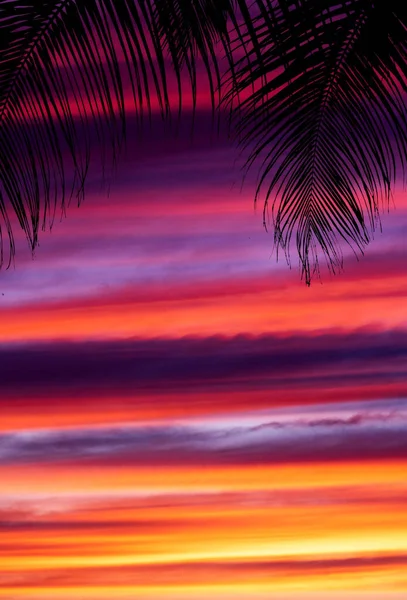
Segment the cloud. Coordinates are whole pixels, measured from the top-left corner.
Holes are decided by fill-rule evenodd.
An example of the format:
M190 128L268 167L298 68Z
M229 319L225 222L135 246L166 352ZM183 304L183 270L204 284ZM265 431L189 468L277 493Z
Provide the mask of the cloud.
M111 462L143 465L154 464L166 465L173 464L237 464L295 462L326 460L359 460L364 459L407 456L407 405L404 410L355 412L348 416L309 418L281 418L251 426L242 425L229 427L213 425L202 427L168 425L107 427L72 430L42 430L7 433L0 436L0 464L36 463L66 461L70 462L87 461L107 464Z
M4 345L0 347L0 384L3 391L42 392L50 388L125 389L134 393L143 390L154 392L182 391L189 388L196 390L209 390L221 386L225 389L260 388L273 390L283 388L314 387L369 383L396 382L407 383L407 332L400 330L383 332L360 330L350 333L334 334L278 336L270 335L256 336L240 335L229 338L218 336L203 338L113 340L81 343L57 342L21 345Z
M263 582L265 576L270 582L276 577L292 578L300 577L302 582L307 581L307 576L314 579L315 576L326 577L335 573L344 577L350 572L362 573L367 571L405 566L407 562L407 554L392 554L384 556L365 556L345 558L328 558L296 560L259 560L243 561L239 560L217 561L212 560L204 561L161 563L145 565L90 567L55 569L47 569L45 565L41 571L31 571L27 569L23 576L20 572L9 576L9 585L16 589L28 585L32 588L48 588L73 585L89 585L93 584L118 586L135 584L147 586L161 586L194 584L204 586L212 583L230 583L254 581L259 579Z

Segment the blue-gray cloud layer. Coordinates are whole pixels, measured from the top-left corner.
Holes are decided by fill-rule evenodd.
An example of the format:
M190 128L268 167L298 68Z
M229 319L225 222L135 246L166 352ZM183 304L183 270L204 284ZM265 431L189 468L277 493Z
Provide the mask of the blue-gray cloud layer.
M41 430L16 432L0 435L0 464L53 462L58 461L102 461L104 465L110 462L121 464L215 464L274 463L296 461L364 459L394 457L407 457L407 401L399 403L398 409L376 411L361 402L359 410L350 411L346 414L323 413L319 416L265 420L256 425L245 425L221 426L209 425L199 427L170 425L106 427L74 430Z

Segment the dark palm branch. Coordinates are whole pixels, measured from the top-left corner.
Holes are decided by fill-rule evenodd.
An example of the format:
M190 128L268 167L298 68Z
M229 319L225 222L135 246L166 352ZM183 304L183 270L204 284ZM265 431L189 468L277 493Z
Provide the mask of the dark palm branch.
M91 131L96 131L103 152L102 161L115 163L126 129L125 82L129 82L138 119L151 112L154 100L163 116L169 116L168 68L178 81L179 108L182 102L184 71L195 100L197 84L197 58L204 63L215 107L219 99L228 105L237 134L250 151L248 165L260 163L260 177L256 197L265 188L265 220L270 205L275 231L275 243L288 251L294 234L305 279L309 282L321 251L334 271L341 263L340 239L362 250L374 228L380 202L388 199L399 166L405 165L407 133L404 97L406 90L406 37L407 11L400 2L309 0L255 0L250 4L242 0L31 0L0 0L0 209L4 230L8 235L13 256L12 214L16 215L34 249L40 226L52 221L56 207L72 196L81 198L90 159Z
M407 78L407 7L393 1L374 2L369 0L300 0L289 2L282 0L255 0L252 8L253 20L242 23L235 41L236 48L244 44L249 50L236 65L230 100L240 99L233 111L238 132L244 145L250 148L248 165L261 164L256 197L264 190L264 222L267 226L270 211L275 231L275 243L289 253L291 239L295 237L304 276L308 284L318 264L318 253L323 252L333 272L342 264L341 240L362 251L378 222L380 205L387 202L398 170L404 167L407 145L407 117L405 101Z
M196 61L198 56L204 61L211 89L219 88L219 75L214 47L215 41L222 33L226 35L226 12L216 8L216 0L96 0L0 0L0 210L2 219L1 240L1 262L3 262L3 230L8 233L12 257L14 248L11 213L15 214L32 247L36 246L40 226L52 221L56 206L74 195L81 200L90 159L90 134L96 130L102 152L102 162L115 161L126 131L125 81L130 82L135 110L138 117L151 113L153 99L163 116L168 116L170 107L167 74L169 63L177 79L180 103L182 99L181 68L188 72L193 98L196 98Z

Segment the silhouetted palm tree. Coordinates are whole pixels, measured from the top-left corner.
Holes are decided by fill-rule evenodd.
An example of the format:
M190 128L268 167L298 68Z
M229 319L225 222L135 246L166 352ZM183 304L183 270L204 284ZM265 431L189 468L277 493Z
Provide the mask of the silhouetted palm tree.
M0 0L0 209L3 223L2 234L9 234L11 257L14 253L11 216L14 212L34 249L40 226L52 220L55 208L73 194L81 198L89 162L92 128L96 131L102 151L115 163L126 128L124 80L130 84L138 119L151 112L153 97L164 117L170 113L168 74L170 68L177 81L181 106L184 71L196 99L197 61L203 61L216 109L220 103L229 112L231 129L249 149L248 166L257 165L261 172L255 198L264 190L264 223L270 216L275 230L275 243L288 254L294 236L305 278L309 283L321 252L334 272L341 264L341 240L362 251L376 225L380 203L388 201L398 170L403 169L407 154L407 121L405 97L407 85L407 5L399 0L105 0ZM66 176L73 166L74 178Z

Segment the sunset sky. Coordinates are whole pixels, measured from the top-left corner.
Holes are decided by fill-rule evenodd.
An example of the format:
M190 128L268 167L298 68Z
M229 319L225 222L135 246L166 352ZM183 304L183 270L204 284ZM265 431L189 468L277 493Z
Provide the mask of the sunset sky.
M100 184L100 171L91 172L85 201L78 209L73 201L64 218L56 216L52 232L43 232L33 260L19 235L15 265L0 273L0 600L124 599L213 600L407 598L407 192L397 188L389 214L383 213L382 228L359 261L345 248L344 271L332 277L325 269L308 289L302 281L294 248L290 268L282 254L277 262L271 236L262 227L262 206L254 207L255 170L242 185L242 159L222 127L217 136L205 96L196 117L192 141L188 121L176 135L157 121L139 140L129 124L128 146L107 191Z

